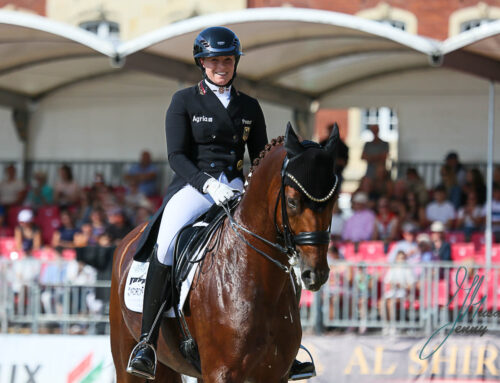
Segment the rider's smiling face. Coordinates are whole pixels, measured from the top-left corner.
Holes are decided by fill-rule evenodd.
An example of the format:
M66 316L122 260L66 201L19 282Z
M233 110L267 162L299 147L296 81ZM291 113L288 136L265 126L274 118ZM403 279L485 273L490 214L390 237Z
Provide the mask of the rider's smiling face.
M210 57L199 60L205 69L207 77L215 84L222 86L228 83L232 78L234 73L235 61L235 56L219 56L215 57Z

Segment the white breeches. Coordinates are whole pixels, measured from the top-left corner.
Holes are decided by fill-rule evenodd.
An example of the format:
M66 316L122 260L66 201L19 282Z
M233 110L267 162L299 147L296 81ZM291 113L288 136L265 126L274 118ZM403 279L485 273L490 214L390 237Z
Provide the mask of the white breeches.
M176 237L181 228L189 224L193 223L195 219L208 210L214 203L210 195L201 193L190 185L188 184L173 195L165 207L162 215L157 242L157 257L160 262L165 265L172 265ZM243 181L239 178L235 178L229 183L225 174L221 173L218 180L223 183L241 191L243 190Z

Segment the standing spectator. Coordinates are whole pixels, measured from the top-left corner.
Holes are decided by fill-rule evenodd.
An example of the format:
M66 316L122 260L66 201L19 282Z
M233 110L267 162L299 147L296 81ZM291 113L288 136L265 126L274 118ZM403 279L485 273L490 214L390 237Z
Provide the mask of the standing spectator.
M483 205L486 201L486 184L482 175L479 169L475 168L472 168L467 170L465 177L465 183L463 187L465 194L467 194L472 191L476 192L476 196L479 204Z
M20 205L23 201L25 197L25 193L26 189L25 184L22 180L17 178L17 172L15 166L12 164L9 165L4 168L4 178L0 185L0 205L7 207L15 205Z
M403 239L397 242L390 251L388 255L388 261L392 263L395 262L398 252L403 251L407 257L411 257L418 252L418 248L415 239L417 228L413 223L407 222L402 225L402 235Z
M427 225L434 221L439 221L444 223L448 229L453 227L455 216L455 210L453 204L447 200L446 190L444 186L438 185L434 190L434 200L426 206L426 215Z
M493 235L495 239L495 242L500 242L500 184L493 184L492 209L492 229ZM484 214L486 217L486 206L484 210Z
M367 195L368 199L368 206L370 209L374 209L376 205L376 202L379 197L374 190L374 180L366 176L365 176L360 179L359 185L355 192L352 194L355 195L360 192L361 192Z
M125 177L127 182L134 181L138 183L140 192L141 192L148 197L154 196L158 193L157 188L158 169L156 165L152 164L150 152L144 150L141 154L141 158L139 163L132 166L128 173Z
M354 196L352 200L352 206L354 213L346 222L343 230L342 239L348 241L357 242L370 239L373 234L373 230L375 219L375 214L367 206L368 202L368 198L366 194L358 191Z
M79 201L80 197L80 188L74 180L71 168L67 165L63 165L59 170L59 180L55 183L54 193L55 191L54 197L56 204L65 207L76 205Z
M375 171L378 165L382 165L385 170L386 162L389 152L389 144L379 138L379 125L370 125L369 128L372 133L374 137L372 141L365 144L363 150L361 159L367 161L367 168L366 175L370 178L375 178Z
M447 154L445 158L445 165L449 166L455 175L458 185L462 187L464 185L465 181L465 170L463 166L460 162L458 154L456 152L452 151Z
M75 225L72 217L68 210L62 210L60 214L61 226L54 232L52 240L52 246L60 251L66 248L74 248L74 237L78 230Z
M41 248L41 233L39 229L34 225L33 221L34 217L32 211L28 209L24 209L19 212L18 217L18 225L15 230L14 236L17 249L22 251L27 254L31 254L32 252Z
M392 197L393 193L394 185L389 173L386 168L384 164L377 164L375 168L374 181L373 191L374 191L377 200L383 196Z
M413 193L417 196L419 205L424 207L428 199L428 195L426 187L424 181L423 181L415 168L408 168L406 172L406 179L407 183L408 191Z
M35 209L44 205L49 205L53 204L54 200L53 195L53 188L47 184L47 176L45 172L40 172L35 173L32 185L29 191L26 199L25 204Z
M467 195L465 205L458 210L456 224L456 228L463 231L467 239L470 240L471 234L480 230L481 230L484 222L484 208L479 202L475 191L469 191Z
M440 170L441 179L441 183L440 185L444 187L446 191L447 198L454 206L455 210L459 208L461 204L462 200L462 190L458 184L456 178L456 176L451 167L447 165L443 165Z
M387 197L381 197L377 203L377 212L372 238L374 240L382 240L387 244L392 241L396 240L398 235L398 225L399 227L398 217L390 209L389 201Z
M431 238L433 246L433 250L435 254L435 258L440 261L451 261L451 245L445 241L444 237L445 227L442 222L437 221L432 223L430 227L431 233Z

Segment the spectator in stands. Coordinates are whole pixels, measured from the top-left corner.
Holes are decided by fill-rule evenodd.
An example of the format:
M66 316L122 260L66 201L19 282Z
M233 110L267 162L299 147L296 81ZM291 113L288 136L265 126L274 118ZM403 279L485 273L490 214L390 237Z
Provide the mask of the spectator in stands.
M445 158L445 165L449 166L452 170L455 175L458 185L462 187L464 185L465 181L465 170L463 166L460 162L458 154L456 152L452 151L447 154Z
M61 206L65 207L72 206L78 204L80 197L80 188L73 178L72 169L67 165L63 165L59 170L59 180L56 182L54 190L54 197L55 203Z
M446 191L447 198L453 205L456 211L459 208L462 202L462 190L458 184L456 179L456 175L451 166L443 165L440 170L441 180L440 185L444 187Z
M375 221L374 226L372 237L373 240L379 240L383 241L387 243L394 241L398 238L398 231L399 224L397 215L391 212L388 198L383 196L378 200L377 205L377 213Z
M445 187L439 184L434 190L433 196L434 200L426 206L426 222L428 226L431 222L438 221L443 222L449 229L453 228L454 221L455 217L455 210L453 204L447 200L447 196Z
M23 201L25 197L26 189L25 182L17 178L17 174L16 167L12 164L5 166L4 173L4 178L0 185L0 205L7 207L15 205L20 205Z
M419 250L417 254L409 258L409 260L413 259L415 263L425 263L439 260L438 256L433 252L433 244L430 236L426 232L418 234L416 239Z
M355 195L360 192L365 193L368 197L368 206L370 209L374 209L376 205L376 202L379 197L374 190L374 181L373 179L366 176L365 176L361 178L359 185L355 192L352 194Z
M433 249L435 255L434 258L440 261L451 261L451 245L445 240L444 235L445 231L445 227L443 223L439 221L435 221L430 226Z
M385 164L377 164L375 168L374 182L373 187L373 191L375 195L377 200L381 197L384 196L391 198L393 194L394 185L389 173L386 169Z
M405 222L402 226L402 233L403 239L397 242L390 251L388 255L388 261L392 263L395 262L398 252L403 251L407 257L411 257L418 252L418 248L415 239L416 233L418 229L413 223L409 222Z
M83 224L81 228L81 232L75 235L75 246L78 247L93 246L97 245L101 236L105 234L107 227L104 212L102 208L96 207L91 211L90 216L90 222Z
M137 181L131 180L129 183L126 194L124 198L125 208L126 212L129 216L133 216L135 211L139 206L144 205L149 205L148 208L152 209L152 205L144 193L139 190L139 185Z
M368 201L368 196L362 192L358 192L353 196L352 201L353 215L346 221L341 238L346 241L359 242L359 241L368 240L372 237L375 220L375 213L367 207Z
M479 204L476 192L472 190L467 193L466 201L465 205L458 210L456 224L456 228L463 231L468 241L473 233L479 231L482 229L484 222L484 209L483 205Z
M376 173L376 169L378 165L382 165L385 170L386 162L389 152L389 144L379 138L379 125L371 125L367 128L369 128L372 133L374 137L372 141L366 143L363 149L361 159L367 161L367 165L366 176L370 178L374 178Z
M61 210L60 216L61 226L54 232L52 240L52 246L59 251L62 251L63 249L72 248L74 247L74 238L78 230L75 225L72 216L68 210Z
M140 192L149 197L158 194L157 186L158 170L157 166L152 163L151 159L151 155L149 151L144 150L141 154L140 162L132 166L129 171L125 178L127 182L134 181L138 183Z
M12 229L7 226L6 225L6 211L4 207L0 206L0 237L11 237L13 234Z
M400 305L404 304L404 300L407 298L412 286L416 284L416 279L411 269L407 264L407 256L404 251L401 250L397 252L395 259L395 265L390 267L384 278L384 290L383 299L380 301L379 306L381 317L384 322L395 322ZM384 334L395 334L395 329L390 323L384 326Z
M493 235L495 239L495 242L500 242L500 184L493 184L492 209L492 229ZM484 215L486 215L486 206L484 210Z
M407 212L406 216L400 216L401 222L412 222L417 228L421 228L425 227L426 223L426 214L425 209L420 203L416 193L414 192L408 192L405 199L406 212Z
M22 251L26 254L30 254L35 251L41 248L42 239L40 230L34 225L34 216L32 210L24 209L19 212L18 217L18 225L15 229L14 235L16 243L16 248Z
M419 205L424 207L427 202L428 196L427 189L424 182L420 176L415 168L408 168L406 172L406 178L408 190L409 192L414 193L417 197Z
M345 223L345 220L339 207L338 202L334 204L334 205L332 213L332 218L330 230L331 239L335 241L341 240L343 228Z
M108 236L111 244L118 246L119 243L133 228L129 222L122 209L118 208L114 209L109 216L109 225L106 230L106 233Z
M139 204L135 210L134 221L134 225L137 225L136 226L149 221L153 213L152 207L150 202L148 201L144 201L139 203Z
M479 169L475 168L472 168L467 170L465 177L465 183L463 186L463 190L465 195L472 191L476 192L476 196L479 204L483 205L486 201L486 184L484 178Z
M396 211L397 203L399 202L403 202L406 200L406 196L408 192L408 190L407 183L405 179L399 179L391 183L393 184L392 191L392 195L390 196L390 200L391 208L395 211Z
M47 176L45 172L40 171L35 173L34 178L26 199L25 204L35 209L44 205L49 205L53 204L54 200L53 195L53 189L47 182Z

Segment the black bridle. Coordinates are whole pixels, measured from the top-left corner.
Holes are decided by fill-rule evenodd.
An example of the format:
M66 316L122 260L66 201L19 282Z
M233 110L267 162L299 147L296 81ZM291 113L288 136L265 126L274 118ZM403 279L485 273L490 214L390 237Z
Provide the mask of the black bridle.
M276 228L278 241L283 242L284 246L278 243L272 242L249 230L235 221L228 207L229 206L222 205L230 222L230 226L238 237L250 247L286 272L290 272L291 268L297 265L299 256L296 247L298 245L324 245L329 243L330 234L328 229L327 231L301 232L295 235L291 230L286 207L285 188L285 180L287 176L287 167L289 160L286 155L281 170L281 183L276 202L274 213L274 223ZM254 237L285 254L287 254L289 266L285 266L280 262L257 248L247 241L238 229ZM278 202L281 200L282 231L277 224L277 218ZM338 183L338 178L335 174L336 179L332 190L328 195L333 195Z

